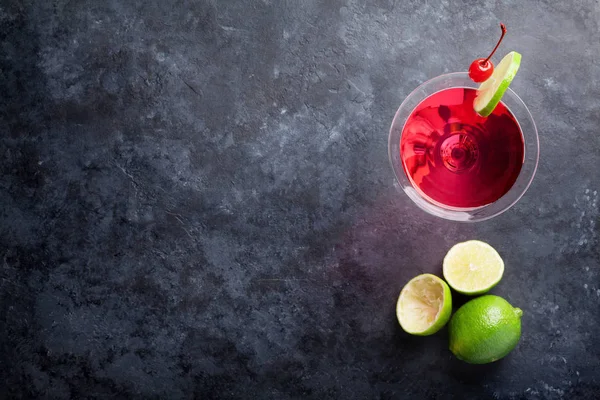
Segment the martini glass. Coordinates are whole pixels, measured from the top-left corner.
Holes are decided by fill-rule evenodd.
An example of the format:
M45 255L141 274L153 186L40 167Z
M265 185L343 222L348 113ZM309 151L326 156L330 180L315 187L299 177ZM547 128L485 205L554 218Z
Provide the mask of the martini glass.
M425 82L408 95L395 114L389 134L388 148L389 156L397 181L404 191L416 205L428 213L449 220L472 222L487 220L504 212L514 205L524 194L530 185L536 172L539 156L539 140L534 120L525 104L514 91L509 88L492 114L487 117L480 117L473 109L473 100L479 85L471 80L466 72L457 72L439 76Z

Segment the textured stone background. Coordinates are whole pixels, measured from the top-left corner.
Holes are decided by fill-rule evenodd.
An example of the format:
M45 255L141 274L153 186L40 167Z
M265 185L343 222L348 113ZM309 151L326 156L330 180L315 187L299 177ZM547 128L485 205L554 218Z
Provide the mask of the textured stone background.
M522 399L597 398L600 391L600 204L600 6L596 0L567 1L327 0L206 0L188 1L0 0L0 398L314 399L471 398ZM510 29L500 53L517 50L525 57L513 87L529 105L540 131L541 161L532 187L515 207L500 217L475 225L447 222L424 214L396 189L387 158L387 131L397 106L416 85L443 72L465 70L473 59L485 55L496 40L500 20ZM406 280L421 272L441 273L441 259L452 244L474 237L497 246L506 263L505 279L493 290L524 310L522 339L517 349L503 361L479 367L463 364L450 355L445 331L429 338L413 338L402 332L394 318L395 299Z

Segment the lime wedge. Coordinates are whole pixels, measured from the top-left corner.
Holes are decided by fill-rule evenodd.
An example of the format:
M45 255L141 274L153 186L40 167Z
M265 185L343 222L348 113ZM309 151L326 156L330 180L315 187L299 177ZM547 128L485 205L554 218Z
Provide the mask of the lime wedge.
M447 284L443 280L436 276L431 274L423 274L414 278L407 283L402 290L398 299L396 310L396 315L401 326L407 333L415 335L424 336L433 334L440 330L450 319L452 308L451 292Z
M476 112L482 116L486 117L490 115L496 107L515 76L519 68L521 60L521 54L513 51L505 56L496 67L491 77L482 83L477 91L477 95L474 101L474 108Z
M458 292L469 295L475 295L485 293L493 287L501 280L504 270L504 262L496 250L488 244L477 240L471 240L454 245L448 252L445 257L443 263L443 274L446 280L451 287Z

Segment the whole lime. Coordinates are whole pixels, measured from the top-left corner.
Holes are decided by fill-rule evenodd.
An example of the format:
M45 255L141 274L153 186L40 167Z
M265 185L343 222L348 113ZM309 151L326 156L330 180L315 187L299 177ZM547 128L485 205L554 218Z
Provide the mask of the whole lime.
M453 354L459 359L472 364L483 364L493 362L504 357L514 349L521 337L521 323L522 309L512 307L505 299L490 294L471 300L458 309L452 318L449 325L449 347Z

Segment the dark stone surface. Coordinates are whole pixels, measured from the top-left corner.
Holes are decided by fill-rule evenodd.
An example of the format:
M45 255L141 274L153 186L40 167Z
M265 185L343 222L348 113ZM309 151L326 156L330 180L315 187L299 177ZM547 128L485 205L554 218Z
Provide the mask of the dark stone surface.
M600 205L600 34L598 1L368 1L340 0L156 1L0 0L0 398L172 398L227 399L482 398L513 399L598 398L600 391ZM501 51L518 50L525 58L513 86L533 112L541 135L541 159L537 177L526 196L510 211L490 221L467 226L426 216L397 189L387 159L387 130L397 106L416 85L443 72L465 70L474 58L485 55L497 38L499 20L510 29ZM425 271L440 274L442 257L453 243L471 238L483 239L498 248L507 265L504 279L493 291L524 310L522 339L517 349L501 362L472 367L450 356L446 331L429 338L413 338L401 332L393 311L399 290L410 277Z

